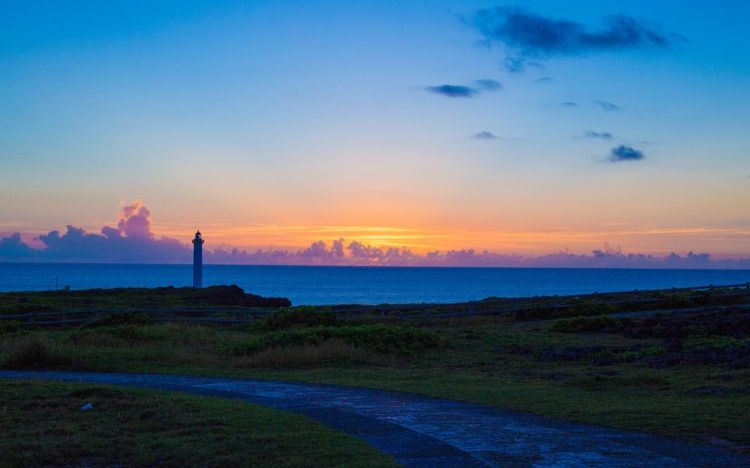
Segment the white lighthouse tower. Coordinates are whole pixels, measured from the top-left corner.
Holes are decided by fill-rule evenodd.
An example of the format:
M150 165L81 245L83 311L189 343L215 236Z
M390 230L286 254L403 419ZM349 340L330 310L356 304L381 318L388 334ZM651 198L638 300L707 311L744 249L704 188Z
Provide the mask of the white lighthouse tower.
M202 288L202 246L204 242L201 235L200 231L196 231L195 237L192 241L194 246L193 267L193 288Z

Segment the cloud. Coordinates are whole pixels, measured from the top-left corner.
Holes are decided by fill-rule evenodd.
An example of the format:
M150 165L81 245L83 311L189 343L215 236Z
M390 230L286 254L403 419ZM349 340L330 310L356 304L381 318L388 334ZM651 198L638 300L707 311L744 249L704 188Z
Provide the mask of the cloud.
M489 131L481 131L471 136L471 138L481 140L489 140L502 139L502 138Z
M539 84L550 83L554 81L551 77L545 76L543 76L532 81L533 84Z
M474 82L478 89L485 91L493 91L498 90L502 88L502 84L496 80L488 79L481 79Z
M602 248L593 250L590 254L577 254L562 252L538 255L518 255L468 249L451 249L418 254L405 247L370 245L357 240L348 241L338 237L329 244L324 240L313 241L308 247L296 250L274 249L248 251L222 246L204 249L204 257L207 263L277 265L405 266L569 267L670 268L750 268L750 258L714 260L706 253L670 254L663 257L635 253L625 254L619 246L612 246L605 242ZM56 230L38 237L44 248L33 248L25 243L20 233L14 233L0 238L0 260L4 261L128 263L190 263L192 246L174 239L154 236L150 229L144 229L143 221L150 221L150 212L140 201L122 207L117 228L104 226L101 234L87 232L83 229L69 225L63 234ZM638 150L622 146L612 150L627 155ZM135 231L127 231L128 220L138 216ZM622 160L639 159L626 157Z
M34 255L34 250L24 243L21 237L20 233L14 233L6 237L0 239L0 258L4 257L13 259L14 258L19 259L28 258Z
M333 241L330 248L324 240L315 241L306 248L298 250L261 249L250 251L221 247L204 251L204 257L207 263L271 265L392 266L529 267L650 268L750 268L750 258L742 258L715 260L707 253L670 254L663 257L634 253L625 254L619 246L614 247L605 242L602 248L593 250L590 254L574 254L567 251L540 255L507 254L471 249L452 249L418 254L405 247L382 247L369 245L356 240L347 242L340 238ZM189 246L173 239L146 240L121 237L112 239L96 234L91 234L69 225L65 234L54 231L45 236L45 249L34 249L25 244L18 233L0 239L0 259L14 261L59 261L151 263L188 263L191 259Z
M35 239L42 244L43 248L34 249L23 243L17 234L0 240L0 258L17 259L33 259L55 261L113 262L135 263L142 262L187 262L191 259L189 247L178 240L164 237L156 238L151 231L151 212L138 200L132 203L123 205L120 210L120 217L117 227L103 226L99 234L87 232L83 229L68 224L64 233L57 230L39 236Z
M556 57L577 56L590 53L627 50L648 47L662 47L674 42L672 38L631 17L623 15L616 15L605 18L603 27L593 30L578 22L547 17L515 7L499 7L492 9L479 9L468 22L477 30L487 44L498 44L504 46L508 54L504 63L507 70L511 72L521 72L530 60L542 60Z
M150 228L150 218L151 214L148 208L144 207L141 200L137 200L130 204L127 204L121 207L121 219L118 224L119 231L127 237L134 238L150 239L152 236Z
M591 130L585 130L583 137L579 137L579 138L602 139L607 140L611 140L613 137L612 133L604 131L600 132Z
M452 98L468 98L473 97L480 92L476 89L471 87L460 85L456 85L442 84L444 85L430 86L426 86L425 89L430 92Z
M431 86L425 86L424 89L429 92L451 98L470 98L475 97L482 93L496 91L502 88L502 85L498 81L490 79L482 79L473 81L473 86L446 84Z
M622 110L621 107L613 103L605 101L599 100L595 100L597 101L592 101L593 104L599 107L603 110L609 112L619 111Z
M609 161L614 163L628 161L637 161L645 159L645 154L641 151L629 146L623 145L618 146L611 149L608 159Z
M578 103L570 101L565 102L560 103L561 108L562 107L569 108L577 107L579 106Z

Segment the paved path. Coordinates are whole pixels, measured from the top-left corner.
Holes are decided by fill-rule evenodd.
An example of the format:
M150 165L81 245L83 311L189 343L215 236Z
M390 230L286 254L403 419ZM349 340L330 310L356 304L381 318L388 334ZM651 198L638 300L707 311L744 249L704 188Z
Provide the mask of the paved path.
M121 385L172 390L195 394L237 399L304 415L362 440L408 466L579 466L584 465L607 466L750 466L750 456L730 453L713 447L674 441L642 433L627 432L545 418L522 413L494 409L478 405L428 398L412 394L326 385L301 384L256 380L147 374L53 372L40 371L0 371L0 379L37 379L72 382Z

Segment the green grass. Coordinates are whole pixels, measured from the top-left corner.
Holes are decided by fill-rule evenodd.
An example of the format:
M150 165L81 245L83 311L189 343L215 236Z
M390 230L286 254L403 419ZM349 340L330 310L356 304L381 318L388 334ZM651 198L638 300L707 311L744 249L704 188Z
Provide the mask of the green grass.
M240 402L213 398L188 396L160 391L74 384L42 383L19 381L0 381L0 466L118 466L337 466L393 466L395 462L364 443L303 417ZM94 410L81 412L81 405L91 402Z

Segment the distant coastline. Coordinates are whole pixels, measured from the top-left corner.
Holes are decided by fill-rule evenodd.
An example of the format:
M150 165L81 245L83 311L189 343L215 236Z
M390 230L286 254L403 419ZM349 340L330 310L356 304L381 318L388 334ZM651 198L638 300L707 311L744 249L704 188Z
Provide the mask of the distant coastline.
M335 266L229 265L206 264L204 268L204 285L236 284L248 292L266 296L290 298L295 305L318 305L340 303L378 304L383 303L449 303L479 300L489 297L523 297L541 295L561 295L686 287L702 285L743 284L750 281L750 269L567 268L495 267L357 267ZM126 287L188 286L192 285L192 265L186 264L80 263L0 263L0 291L47 290L68 286L74 289Z

